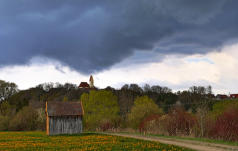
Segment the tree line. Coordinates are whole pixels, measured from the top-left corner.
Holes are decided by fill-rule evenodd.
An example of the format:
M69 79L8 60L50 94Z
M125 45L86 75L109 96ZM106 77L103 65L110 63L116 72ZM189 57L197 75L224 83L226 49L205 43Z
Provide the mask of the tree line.
M146 84L142 87L136 84L126 84L119 89L116 89L109 86L104 89L80 89L76 85L68 83L64 84L56 83L49 83L41 84L35 87L25 90L19 91L16 84L4 81L0 81L0 130L45 130L45 117L44 113L45 101L82 101L84 107L85 113L83 120L84 130L93 131L118 130L131 130L146 133L154 133L168 135L186 135L200 137L206 137L229 140L237 140L238 132L238 128L233 126L238 124L238 118L235 116L238 111L238 105L237 100L220 101L215 99L211 86L192 86L187 90L174 92L169 88L156 85L152 86ZM226 124L221 122L227 121ZM223 127L219 126L222 123Z

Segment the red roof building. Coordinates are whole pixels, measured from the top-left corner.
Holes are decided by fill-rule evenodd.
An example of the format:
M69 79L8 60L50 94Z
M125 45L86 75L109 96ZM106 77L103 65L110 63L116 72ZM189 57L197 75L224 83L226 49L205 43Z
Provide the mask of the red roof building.
M238 98L238 94L231 94L230 97L231 98L233 99Z
M79 88L90 88L89 84L86 82L81 82L79 86Z
M93 76L91 75L89 79L89 84L86 82L81 82L79 86L79 88L83 88L90 89L88 88L92 89L95 89L94 84Z
M229 98L227 95L219 94L217 94L216 98L221 100Z

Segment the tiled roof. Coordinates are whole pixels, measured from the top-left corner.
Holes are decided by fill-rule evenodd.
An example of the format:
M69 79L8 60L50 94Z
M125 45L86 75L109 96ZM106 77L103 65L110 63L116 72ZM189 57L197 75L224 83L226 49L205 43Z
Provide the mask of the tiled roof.
M86 82L81 82L79 86L81 88L89 88L90 87L88 83Z

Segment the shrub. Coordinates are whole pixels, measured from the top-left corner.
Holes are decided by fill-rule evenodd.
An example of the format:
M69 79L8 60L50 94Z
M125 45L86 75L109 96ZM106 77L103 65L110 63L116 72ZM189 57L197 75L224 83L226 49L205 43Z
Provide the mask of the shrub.
M100 123L100 130L102 131L106 131L113 128L113 124L108 120L102 120Z
M193 127L196 125L197 121L196 117L190 113L186 112L184 109L180 108L173 108L169 113L167 117L164 120L164 127L166 128L169 135L191 135L192 133Z
M11 105L6 101L2 101L4 102L0 102L0 115L5 116L11 117L9 116L15 115L16 109L14 108L16 107Z
M7 116L0 116L0 131L3 131L8 130L9 121L9 117Z
M238 141L238 109L235 107L230 107L222 114L218 116L212 128L209 133L209 136L213 138L226 140L229 141Z
M238 101L234 100L224 100L226 101L221 101L214 104L212 108L212 112L210 112L210 116L213 118L215 119L213 120L217 119L217 117L221 115L226 111L232 108L234 109L238 109Z
M201 107L197 108L196 116L197 120L197 123L194 128L194 135L197 137L202 137L207 136L207 133L211 127L213 121L211 117L212 116L209 116L208 112L209 112L207 107L205 106L199 106Z
M170 120L171 116L170 118L169 114L165 114L167 115L164 115L160 117L158 122L157 123L159 124L156 125L159 131L158 135L159 134L164 135L169 135L170 133L169 132L170 128L167 127L171 126L168 124L170 124Z
M136 98L134 105L131 110L131 113L128 114L128 120L131 127L135 129L139 128L140 123L144 120L143 119L152 114L157 114L162 113L162 109L159 108L154 102L154 101L147 96L144 96Z
M31 107L25 107L17 113L10 122L9 126L9 130L36 130L38 125L38 114L36 110L35 110Z
M46 126L46 119L45 110L42 108L36 110L38 115L37 122L37 129L41 130L45 130Z
M153 114L147 117L140 123L139 127L139 131L142 132L153 133L151 132L155 133L159 133L158 124L159 126L159 119L161 116L161 114Z

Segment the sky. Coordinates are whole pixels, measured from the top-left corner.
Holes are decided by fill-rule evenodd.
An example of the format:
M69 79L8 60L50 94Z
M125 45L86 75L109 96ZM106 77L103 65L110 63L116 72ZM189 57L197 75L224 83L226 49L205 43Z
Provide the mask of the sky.
M17 83L19 89L27 89L46 82L58 82L62 83L69 82L78 84L82 81L88 81L90 74L94 76L96 86L102 88L109 86L118 88L127 83L138 83L141 87L145 84L167 86L175 91L187 89L191 86L212 86L215 93L238 93L238 72L237 68L238 62L238 8L238 1L234 0L124 0L117 1L105 0L92 0L88 1L80 0L34 0L0 0L0 79Z

